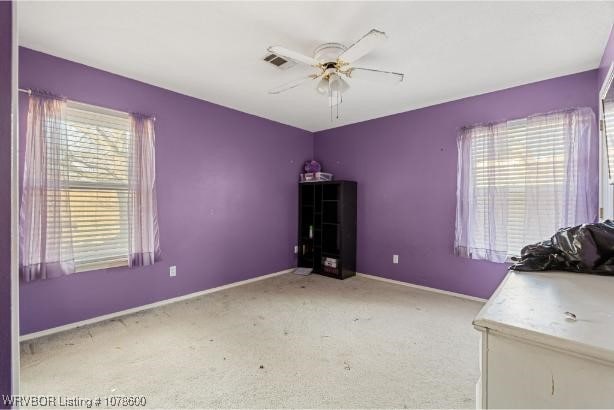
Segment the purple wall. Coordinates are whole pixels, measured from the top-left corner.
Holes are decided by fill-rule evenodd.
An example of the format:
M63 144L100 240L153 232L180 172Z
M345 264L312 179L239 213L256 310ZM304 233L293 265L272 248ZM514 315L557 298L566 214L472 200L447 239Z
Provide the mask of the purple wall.
M315 157L322 162L325 171L335 173L335 178L356 180L358 184L358 220L357 267L358 271L393 279L485 298L489 297L505 274L507 265L461 258L453 256L456 196L457 155L456 138L458 129L464 125L522 117L530 114L577 106L591 106L596 112L596 92L597 70L581 73L526 85L316 133L314 144ZM399 254L399 265L392 264L392 254ZM597 164L595 160L595 176L597 176Z
M598 70L598 87L597 92L599 92L607 74L610 66L614 59L614 27L610 31L610 36L606 45Z
M58 58L23 48L20 52L20 87L45 89L75 100L124 111L150 113L156 116L157 195L163 261L150 267L133 269L121 268L80 273L56 279L20 284L21 331L25 334L282 270L295 265L293 246L296 242L297 176L303 161L311 157L313 148L311 133ZM22 97L20 103L23 159L27 98ZM177 277L169 277L168 270L171 265L177 265Z
M11 252L11 116L11 86L12 80L11 76L12 56L12 2L0 2L0 176L0 237L0 394L11 394L11 264L10 260ZM0 408L4 408L2 400L0 400Z

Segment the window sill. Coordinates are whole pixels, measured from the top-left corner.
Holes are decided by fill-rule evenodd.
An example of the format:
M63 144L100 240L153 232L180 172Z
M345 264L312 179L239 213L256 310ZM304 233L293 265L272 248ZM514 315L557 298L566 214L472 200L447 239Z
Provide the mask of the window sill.
M82 272L120 267L128 267L128 258L110 261L98 262L82 263L76 266L75 272L79 273Z

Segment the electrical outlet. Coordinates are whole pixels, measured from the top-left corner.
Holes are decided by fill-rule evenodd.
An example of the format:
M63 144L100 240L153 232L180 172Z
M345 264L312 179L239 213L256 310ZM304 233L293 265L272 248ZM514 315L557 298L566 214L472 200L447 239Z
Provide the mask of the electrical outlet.
M294 247L294 254L298 254L298 247L296 244Z
M399 262L399 255L393 255L393 262L394 264L398 264Z
M169 271L169 276L171 277L175 277L176 275L176 266L170 266Z

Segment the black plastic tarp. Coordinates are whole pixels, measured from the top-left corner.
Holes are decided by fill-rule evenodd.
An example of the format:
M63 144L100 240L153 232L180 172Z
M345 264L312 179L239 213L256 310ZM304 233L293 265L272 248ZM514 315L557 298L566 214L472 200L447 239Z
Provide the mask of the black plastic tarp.
M522 249L520 258L516 258L516 263L509 269L521 271L535 271L558 270L610 275L614 275L614 221L607 220L605 222L586 224L560 229L549 240L526 246Z

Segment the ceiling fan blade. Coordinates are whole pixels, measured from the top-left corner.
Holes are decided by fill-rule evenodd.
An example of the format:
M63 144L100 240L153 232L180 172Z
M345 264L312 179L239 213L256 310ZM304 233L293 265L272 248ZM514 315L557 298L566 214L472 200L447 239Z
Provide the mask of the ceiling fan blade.
M404 74L400 73L371 69L362 68L351 68L347 73L350 79L362 79L370 81L386 83L397 83L402 82L404 78Z
M313 80L319 76L313 75L311 75L305 78L302 78L285 83L268 91L269 94L278 94L280 93L296 87L308 81L309 80Z
M339 56L339 60L345 63L352 63L370 52L387 38L385 32L373 29L352 45L344 52Z
M276 54L283 57L309 65L318 67L320 63L318 61L311 57L306 56L302 54L285 48L280 46L272 46L268 48L269 52Z

